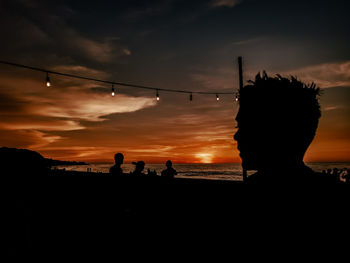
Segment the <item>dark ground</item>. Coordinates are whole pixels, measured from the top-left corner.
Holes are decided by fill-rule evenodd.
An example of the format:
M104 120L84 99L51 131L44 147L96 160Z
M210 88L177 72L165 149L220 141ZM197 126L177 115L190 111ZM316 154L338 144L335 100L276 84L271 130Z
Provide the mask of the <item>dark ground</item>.
M8 254L13 258L29 258L56 259L101 257L103 255L118 257L125 254L129 257L138 256L143 253L159 254L157 251L182 251L195 246L231 243L231 249L237 245L261 242L270 235L279 234L286 236L298 233L312 233L322 236L330 230L319 226L331 224L330 233L334 232L340 233L344 226L349 225L345 197L347 191L346 186L326 186L315 187L305 186L298 189L251 186L238 182L180 179L168 180L158 177L113 177L101 174L67 173L35 178L34 180L3 181L6 195L5 214L5 241Z

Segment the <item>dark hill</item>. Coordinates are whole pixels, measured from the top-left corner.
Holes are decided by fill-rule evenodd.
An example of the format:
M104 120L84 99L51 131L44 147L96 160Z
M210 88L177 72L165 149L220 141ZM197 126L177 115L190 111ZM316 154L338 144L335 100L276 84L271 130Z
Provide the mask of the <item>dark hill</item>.
M20 160L26 162L24 163L32 162L40 164L44 164L48 167L60 165L86 165L88 164L84 162L68 161L55 160L50 158L45 158L40 154L37 152L25 149L10 148L6 147L2 147L0 150L1 164L5 160Z
M61 161L50 159L45 158L37 152L25 149L18 149L14 148L2 147L0 150L0 166L5 176L14 175L18 178L27 178L29 174L36 177L49 174L48 173L50 166L63 165L82 165L86 163L81 162L77 162Z

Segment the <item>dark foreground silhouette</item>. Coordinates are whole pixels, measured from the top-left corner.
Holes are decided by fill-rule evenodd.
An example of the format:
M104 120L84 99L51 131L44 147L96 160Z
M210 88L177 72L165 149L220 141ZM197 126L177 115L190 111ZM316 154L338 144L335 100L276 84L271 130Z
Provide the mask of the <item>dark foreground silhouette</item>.
M247 178L245 182L263 184L284 184L289 185L316 184L323 183L327 184L341 182L335 178L314 172L304 164L303 160L305 153L315 136L321 112L318 100L320 89L313 84L307 85L293 77L290 79L279 76L273 78L264 73L262 77L259 73L253 83L242 88L239 95L240 107L236 119L238 126L238 130L234 137L238 144L243 168L247 170L257 170L258 172Z
M349 222L347 189L342 190L343 184L335 191L331 190L341 176L337 172L332 177L314 172L303 164L303 157L316 132L320 111L317 99L319 91L314 85L307 86L295 79L275 78L259 75L253 84L245 87L240 91L240 108L237 118L239 129L235 136L245 169L256 169L257 173L248 178L247 183L173 178L176 173L169 161L161 176L144 176L144 161L135 162L135 171L130 175L123 174L122 166L124 158L122 154L115 154L115 164L110 170L111 176L99 174L50 170L50 164L40 154L26 150L0 148L1 176L5 197L3 228L4 232L5 249L10 257L23 259L40 258L50 262L54 259L65 260L75 258L79 260L105 256L120 259L126 256L130 259L135 255L141 255L143 262L150 253L152 259L162 251L172 256L178 253L181 247L193 249L194 245L211 244L221 241L230 243L229 249L251 247L252 243L264 244L275 233L282 235L275 239L282 244L281 237L296 238L299 246L306 233L315 237L325 235L329 228L331 233L342 233L345 227L338 222ZM276 249L272 244L267 250ZM157 175L149 171L148 175Z

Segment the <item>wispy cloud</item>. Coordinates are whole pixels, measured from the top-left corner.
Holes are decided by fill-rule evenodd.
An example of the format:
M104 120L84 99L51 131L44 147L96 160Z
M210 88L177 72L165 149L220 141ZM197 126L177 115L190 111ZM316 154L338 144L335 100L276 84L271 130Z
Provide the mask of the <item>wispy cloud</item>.
M74 61L83 59L93 62L104 63L113 61L118 58L131 55L131 50L125 43L121 44L120 38L115 36L92 37L82 30L67 22L71 18L76 14L68 6L58 3L52 3L52 7L37 1L17 1L19 8L10 12L2 12L0 16L0 31L3 40L0 45L2 49L10 50L14 53L18 52L20 57L37 61L38 54L45 54L45 56L41 57L41 61L53 56L68 58ZM28 49L32 49L32 53L22 52ZM26 12L21 12L21 8L26 8Z
M23 147L28 148L33 148L31 149L39 148L58 141L62 139L62 136L48 134L40 131L32 130L4 130L0 129L0 146L14 147L23 148Z
M246 45L255 44L263 40L265 38L261 37L257 37L255 38L245 39L236 41L232 43L233 45L238 46L242 46Z
M233 91L233 84L234 75L233 77L234 71L230 68L220 68L212 69L206 68L208 69L200 69L195 73L191 73L190 76L193 80L199 83L203 86L204 89L212 91L218 90L222 91L227 90Z
M20 117L9 119L5 119L3 123L0 124L0 129L11 130L30 130L53 131L67 131L80 130L85 128L77 122L72 120L63 120L55 119L47 120L49 119L41 120L38 118L32 118L23 116L23 118L18 118Z
M211 7L215 8L220 7L227 7L231 8L235 6L236 6L242 2L242 0L212 0L210 3Z
M323 110L324 111L331 111L341 109L343 108L340 106L326 106L328 107L324 107Z
M110 75L107 73L103 71L98 70L84 66L74 64L72 65L57 65L53 67L52 68L53 71L56 71L64 73L74 74L82 76L87 76L93 78L98 78L105 79L109 78ZM72 79L67 79L67 81L72 81ZM80 81L79 81L80 83L82 82Z
M118 113L128 113L137 111L146 108L154 106L156 103L154 98L142 97L133 97L125 95L118 95L112 98L110 94L77 93L73 91L68 94L62 94L61 96L50 99L44 99L42 104L40 98L31 98L39 106L35 113L39 115L61 118L75 119L95 122L105 120L107 115Z
M276 74L280 74L284 76L294 76L307 83L315 82L320 88L343 87L350 87L350 61L341 62L326 63L297 68L286 71L279 71L269 70L268 74L272 75ZM195 73L189 74L193 80L198 82L208 89L214 90L217 88L224 89L228 89L232 88L233 73L231 68L209 68L205 69L202 69ZM245 80L253 80L259 70L255 71L248 68L244 73ZM265 70L262 67L260 70Z
M314 82L322 88L339 87L350 87L350 61L344 61L346 62L331 63L327 63L305 67L285 72L282 72L283 74L296 76L306 82Z
M158 15L162 15L171 10L174 0L162 0L164 1L159 1L155 3L148 3L145 5L141 5L130 10L123 15L122 18L127 21L134 22L138 21L145 18Z
M58 33L59 37L60 38L56 40L67 49L72 51L85 57L91 60L94 60L98 62L109 62L118 57L127 55L131 55L131 52L128 48L119 46L116 42L116 40L111 40L111 38L106 38L104 41L103 39L98 41L84 36L73 28L63 25Z

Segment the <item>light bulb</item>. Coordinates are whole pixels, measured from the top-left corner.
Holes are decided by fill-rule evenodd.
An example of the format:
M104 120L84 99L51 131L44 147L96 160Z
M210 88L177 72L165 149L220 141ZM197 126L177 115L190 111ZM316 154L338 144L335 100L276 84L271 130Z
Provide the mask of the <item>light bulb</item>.
M159 94L157 89L156 98L158 102L160 99Z
M216 100L219 101L220 99L218 94L216 94Z
M46 85L47 87L51 87L51 84L50 79L48 74L47 72L46 79Z
M112 92L111 94L114 98L115 94L115 90L113 84L112 87Z

